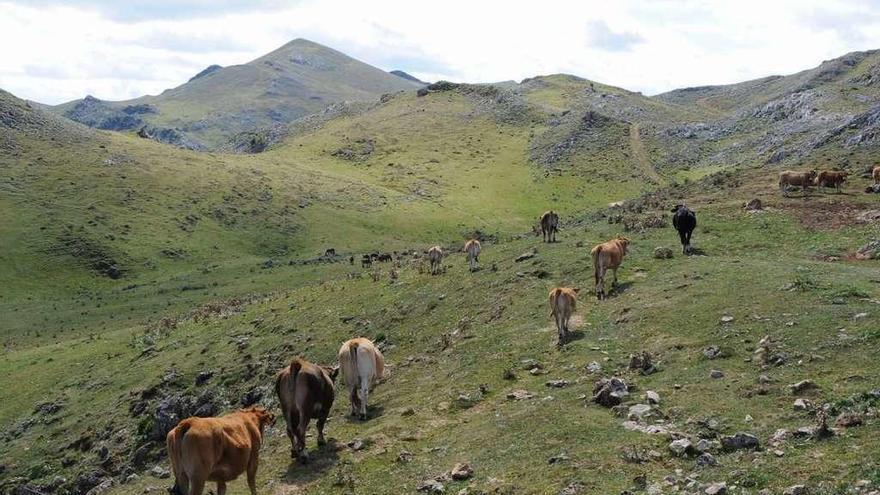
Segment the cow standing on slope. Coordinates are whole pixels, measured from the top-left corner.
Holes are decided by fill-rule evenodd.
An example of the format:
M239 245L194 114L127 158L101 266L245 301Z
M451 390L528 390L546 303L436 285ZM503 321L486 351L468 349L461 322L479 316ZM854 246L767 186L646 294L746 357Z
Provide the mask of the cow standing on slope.
M579 288L554 288L549 294L550 315L554 317L558 333L558 345L562 345L568 337L569 331L569 321L576 308L577 295Z
M478 257L481 251L481 243L476 239L472 239L466 242L463 249L467 256L470 271L473 272L477 270Z
M384 376L385 363L383 355L370 340L361 337L346 341L341 347L338 354L339 365L342 371L343 378L348 388L351 406L351 415L362 420L367 420L367 407L369 392L376 382Z
M621 264L628 250L629 240L619 235L618 237L594 247L591 251L594 267L594 274L596 286L596 294L599 301L606 297L604 286L605 286L605 275L608 269L612 270L613 274L612 288L617 288L617 270Z
M264 428L274 423L274 415L257 406L237 411L218 418L191 417L180 422L166 435L166 444L175 480L175 491L182 495L202 495L206 481L215 481L217 485L217 495L225 495L227 482L233 481L245 471L251 495L256 495L256 475Z
M692 233L697 224L695 213L684 205L678 204L671 210L674 214L672 220L673 225L679 234L683 250L683 254L687 255L693 251L690 243Z
M442 265L443 252L441 246L432 246L427 252L428 257L430 264L430 270L432 275L435 275L441 272Z
M542 214L539 221L544 242L552 243L556 241L556 233L558 230L558 225L559 219L558 214L551 210Z
M275 390L287 427L287 434L291 442L291 457L306 462L308 458L305 447L306 432L312 416L317 419L317 443L319 447L325 444L324 427L335 397L335 387L334 382L338 374L338 367L319 366L297 357L290 365L279 372L276 379Z

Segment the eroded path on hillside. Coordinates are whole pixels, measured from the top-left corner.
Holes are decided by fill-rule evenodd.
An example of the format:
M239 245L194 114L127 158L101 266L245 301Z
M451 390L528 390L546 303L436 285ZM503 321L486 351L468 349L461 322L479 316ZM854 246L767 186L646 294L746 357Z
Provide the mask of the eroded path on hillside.
M655 183L659 183L663 180L652 165L640 135L640 123L633 123L630 127L629 140L631 151L636 164L643 172L645 176Z

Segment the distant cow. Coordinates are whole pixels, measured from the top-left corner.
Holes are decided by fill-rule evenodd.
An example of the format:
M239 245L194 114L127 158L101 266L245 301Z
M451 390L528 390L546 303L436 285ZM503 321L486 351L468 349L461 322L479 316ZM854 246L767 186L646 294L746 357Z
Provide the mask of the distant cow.
M558 223L559 219L558 214L551 210L541 215L540 220L540 225L544 242L550 242L548 243L556 242L556 233L558 230Z
M355 256L351 256L350 255L349 260L350 265L354 265L355 258L353 257Z
M438 246L433 246L428 250L427 254L429 259L430 265L430 270L432 275L440 274L443 255L442 247Z
M393 261L393 258L391 254L387 253L380 253L378 257L378 261L381 262L388 262Z
M466 254L469 265L470 271L476 271L477 268L478 258L481 251L481 243L476 239L471 239L466 242L463 249Z
M336 256L336 252L335 248L330 248L326 250L325 251L324 256L327 257L334 257Z
M673 225L679 234L683 250L683 254L690 254L692 250L690 243L692 233L697 224L695 213L684 205L678 204L671 210L674 214L672 220Z
M364 254L361 260L362 268L370 267L372 264L372 259L370 255L368 254Z
M555 321L558 332L558 344L563 344L569 333L569 321L576 308L577 295L579 288L556 288L550 291L549 295L550 315L555 318Z
M816 185L819 187L834 187L839 194L841 191L841 186L846 180L848 173L844 171L820 171L816 178Z
M363 420L367 420L367 407L369 392L378 380L383 377L385 364L383 355L370 340L363 338L356 338L346 341L341 347L338 354L339 365L342 370L343 378L348 388L351 406L351 415Z
M245 471L251 495L256 495L256 474L265 426L274 424L274 415L257 406L237 411L219 418L203 418L193 417L183 420L167 434L166 444L175 480L175 490L182 495L202 495L206 481L216 481L218 495L225 494L227 482L233 481Z
M872 171L872 175L873 183L876 184L880 184L880 165L874 167Z
M618 236L618 237L594 247L591 251L594 267L594 274L596 286L596 292L597 298L601 300L606 297L604 288L605 282L604 278L607 270L612 270L613 274L612 288L616 288L617 284L617 271L627 253L628 247L630 241L624 237Z
M325 445L324 426L335 397L335 389L334 382L338 373L338 367L319 366L297 357L290 365L279 372L276 379L275 390L287 427L286 431L291 443L291 457L306 461L308 457L305 448L306 432L312 416L317 419L316 426L318 434L317 441L318 446Z
M787 196L787 187L789 186L802 187L803 193L807 194L808 190L808 186L813 185L817 174L817 170L806 171L808 172L791 171L786 171L779 173L779 187L784 196Z

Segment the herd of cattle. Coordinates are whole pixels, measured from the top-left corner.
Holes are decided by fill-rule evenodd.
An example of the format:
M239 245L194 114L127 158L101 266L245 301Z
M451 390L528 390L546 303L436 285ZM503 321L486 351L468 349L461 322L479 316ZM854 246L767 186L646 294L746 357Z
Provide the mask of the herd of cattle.
M778 182L779 188L783 195L787 195L789 187L801 188L805 195L809 190L808 186L824 187L828 188L833 187L839 193L849 174L845 171L828 170L818 171L814 169L807 171L793 171L787 170L780 173ZM876 166L870 171L874 186L880 185L880 166ZM868 188L868 191L873 192L873 188Z
M274 414L256 405L218 418L191 417L182 421L167 434L167 447L175 480L174 491L182 495L202 495L206 481L217 482L217 495L225 495L226 484L246 472L251 495L256 495L255 480L264 427L275 422ZM319 366L299 357L278 373L275 388L292 447L291 456L304 462L308 459L305 446L306 431L313 417L316 421L317 445L324 445L324 427L335 397L335 381L340 370L348 390L352 416L363 420L367 419L367 403L370 390L384 375L384 357L378 348L367 338L355 338L345 342L338 352L338 367ZM595 292L599 300L606 299L605 276L610 269L612 275L612 289L617 288L617 271L627 253L630 241L622 235L591 248L591 256L594 270ZM805 172L785 171L779 174L779 187L784 196L790 187L800 187L806 194L808 186L833 187L839 191L847 176L847 172L810 170ZM554 319L558 333L558 343L563 344L568 339L570 321L576 308L579 288L557 287L549 292L550 316ZM697 224L695 212L680 204L672 208L672 222L679 235L684 254L692 254L691 236ZM543 242L554 243L559 229L559 215L551 209L539 218ZM471 272L477 270L482 245L478 239L470 239L463 246ZM434 246L426 251L432 275L442 273L443 248ZM374 262L392 261L395 257L388 253L363 254L362 267L368 267ZM874 184L880 184L880 165L871 171ZM335 250L329 249L324 256L336 256ZM354 264L354 257L349 257L350 264Z

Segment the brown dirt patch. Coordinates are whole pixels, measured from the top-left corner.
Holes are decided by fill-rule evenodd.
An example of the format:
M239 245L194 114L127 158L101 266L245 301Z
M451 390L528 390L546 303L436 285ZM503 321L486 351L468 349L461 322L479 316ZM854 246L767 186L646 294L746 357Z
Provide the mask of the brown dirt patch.
M778 202L779 208L793 214L802 225L813 230L834 230L858 223L857 218L864 210L859 205L845 201L829 202L813 201L809 199L791 198L791 200Z

